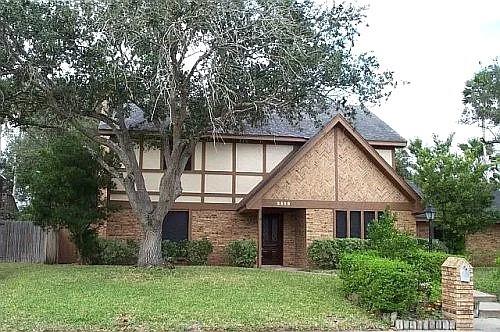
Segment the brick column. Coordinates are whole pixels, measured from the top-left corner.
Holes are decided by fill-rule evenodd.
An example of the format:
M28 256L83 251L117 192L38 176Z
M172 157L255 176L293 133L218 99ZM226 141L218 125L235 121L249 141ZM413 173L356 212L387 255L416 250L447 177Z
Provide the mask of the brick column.
M449 257L443 264L441 268L442 276L442 306L444 317L455 320L457 330L468 330L473 329L473 321L474 317L473 312L473 274L472 267L465 259L457 257Z

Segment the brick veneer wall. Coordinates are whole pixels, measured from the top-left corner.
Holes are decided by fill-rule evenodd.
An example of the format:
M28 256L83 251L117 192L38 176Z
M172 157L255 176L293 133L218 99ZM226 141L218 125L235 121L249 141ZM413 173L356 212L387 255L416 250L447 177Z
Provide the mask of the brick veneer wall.
M137 218L131 209L124 208L110 213L107 215L106 219L98 231L98 234L103 237L107 238L128 239L139 240L141 236L141 227L139 222Z
M283 266L303 267L306 267L306 243L305 220L305 212L304 208L299 210L294 210L288 211L283 214Z
M500 224L493 224L483 231L467 236L466 241L466 250L471 253L471 263L475 266L493 266L496 256L500 254Z
M396 228L404 232L408 233L412 235L416 235L417 233L417 229L416 220L411 211L395 211L395 213L397 217L396 224Z
M334 237L333 230L333 210L327 209L306 209L305 215L306 229L306 245L309 246L314 240L319 239L330 239Z
M209 259L210 264L218 265L224 263L224 248L230 241L240 239L252 239L257 241L258 235L258 229L257 214L240 214L235 211L205 210L191 210L191 239L195 240L205 238L209 239L215 248Z

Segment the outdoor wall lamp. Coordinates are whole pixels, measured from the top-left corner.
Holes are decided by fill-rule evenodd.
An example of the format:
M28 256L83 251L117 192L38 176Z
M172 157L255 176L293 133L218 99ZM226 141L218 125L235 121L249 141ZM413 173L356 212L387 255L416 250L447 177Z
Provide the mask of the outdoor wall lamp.
M432 249L432 240L434 236L433 222L435 218L436 212L435 208L430 204L426 207L425 211L425 215L428 222L429 231L428 232L428 248L430 252Z

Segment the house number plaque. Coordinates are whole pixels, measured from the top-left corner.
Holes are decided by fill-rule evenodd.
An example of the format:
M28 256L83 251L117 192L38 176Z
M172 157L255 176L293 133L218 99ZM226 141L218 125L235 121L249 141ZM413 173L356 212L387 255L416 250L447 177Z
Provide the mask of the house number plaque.
M290 206L291 204L291 202L289 201L277 201L276 204L278 206Z

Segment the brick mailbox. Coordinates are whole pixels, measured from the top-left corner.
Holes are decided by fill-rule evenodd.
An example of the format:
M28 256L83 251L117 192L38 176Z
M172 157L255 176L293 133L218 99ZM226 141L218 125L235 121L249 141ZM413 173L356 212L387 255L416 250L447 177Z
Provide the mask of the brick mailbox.
M457 257L449 257L443 264L441 268L442 274L442 307L444 316L455 321L457 330L469 330L473 329L474 310L473 293L473 268L465 259Z

